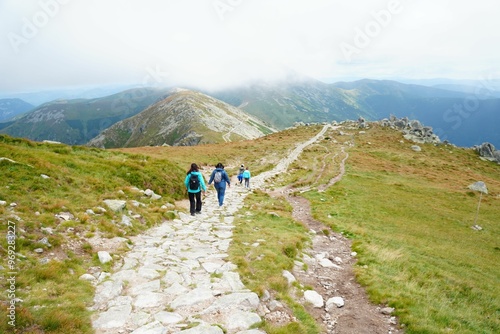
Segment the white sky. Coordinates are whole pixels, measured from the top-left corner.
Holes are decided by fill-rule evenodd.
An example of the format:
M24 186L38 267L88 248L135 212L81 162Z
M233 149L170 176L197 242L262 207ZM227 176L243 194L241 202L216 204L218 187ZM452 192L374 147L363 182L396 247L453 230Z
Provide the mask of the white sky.
M0 92L28 91L38 89L120 83L133 83L149 86L165 84L193 84L213 88L232 85L252 79L277 79L289 69L328 82L359 78L407 78L418 79L431 78L480 79L493 75L499 78L500 46L500 2L496 0L329 0L73 0L0 0Z

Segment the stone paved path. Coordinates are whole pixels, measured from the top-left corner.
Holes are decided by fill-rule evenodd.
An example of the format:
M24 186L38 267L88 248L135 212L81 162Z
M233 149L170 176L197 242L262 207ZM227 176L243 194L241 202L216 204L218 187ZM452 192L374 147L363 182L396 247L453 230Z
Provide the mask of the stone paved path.
M151 229L141 235L132 238L133 246L124 257L123 265L106 279L97 285L93 309L97 311L93 318L93 325L97 334L118 333L151 334L161 333L206 334L221 334L225 333L252 334L265 333L260 330L249 329L252 325L262 321L257 312L259 305L259 296L244 287L236 270L236 266L226 260L228 247L231 241L234 215L242 206L245 198L249 191L240 186L233 186L227 190L224 206L219 208L213 187L207 194L201 214L194 217L181 213L179 218ZM329 126L325 126L323 130L310 140L297 146L287 157L278 163L275 169L252 178L251 187L261 187L266 178L285 170L292 161L297 158L304 148L319 139Z

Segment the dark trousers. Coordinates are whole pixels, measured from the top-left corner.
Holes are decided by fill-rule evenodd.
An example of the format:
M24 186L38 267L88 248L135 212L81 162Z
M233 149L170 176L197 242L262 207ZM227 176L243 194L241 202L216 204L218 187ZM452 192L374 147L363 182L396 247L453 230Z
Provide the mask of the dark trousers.
M190 203L190 213L200 212L202 208L201 193L201 191L194 193L188 192L189 199Z

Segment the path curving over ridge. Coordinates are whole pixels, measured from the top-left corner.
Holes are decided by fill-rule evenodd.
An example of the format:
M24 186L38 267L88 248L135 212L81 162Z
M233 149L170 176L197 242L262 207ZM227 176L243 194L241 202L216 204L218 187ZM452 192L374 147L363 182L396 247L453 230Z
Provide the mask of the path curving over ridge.
M215 191L208 191L201 214L194 217L181 213L179 218L160 225L132 238L133 244L128 252L115 264L113 273L100 273L92 309L96 311L91 321L97 334L120 333L142 334L147 333L222 334L263 334L263 330L249 329L252 325L260 322L265 315L258 296L244 287L234 264L227 261L227 251L231 242L234 216L242 207L245 197L250 193L245 188L233 186L227 189L225 203L222 209L218 207ZM325 125L319 133L309 140L298 145L271 170L252 178L252 188L263 188L267 179L286 170L305 148L321 139L331 125ZM318 289L324 286L324 277L320 275L311 275L294 270L293 274L301 281ZM324 310L311 309L312 314L316 314L319 323L324 322L329 333L360 333L364 332L334 331L336 323L340 316L322 320L325 314ZM319 250L317 240L322 241L327 253L333 256L330 247L332 240L314 238L312 253ZM294 205L294 216L303 221L297 213L308 213L307 203L297 201ZM378 327L371 327L371 333L391 333L385 323L377 322ZM355 283L350 262L346 261L343 273L348 273L348 286ZM348 305L355 308L368 303L366 298ZM309 268L316 268L318 261L311 257ZM338 253L349 253L349 244Z

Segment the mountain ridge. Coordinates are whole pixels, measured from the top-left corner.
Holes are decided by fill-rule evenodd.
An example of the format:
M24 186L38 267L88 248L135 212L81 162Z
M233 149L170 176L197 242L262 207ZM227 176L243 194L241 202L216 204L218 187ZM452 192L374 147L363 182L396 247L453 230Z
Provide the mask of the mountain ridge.
M500 147L500 132L495 124L500 124L500 98L496 98L493 84L482 90L480 95L464 92L387 80L364 79L353 82L340 82L329 84L310 78L295 75L289 81L269 82L256 81L248 85L215 91L202 90L191 87L186 88L202 93L230 104L263 121L273 128L282 129L298 123L311 123L350 120L361 118L372 121L387 118L391 115L416 119L434 128L439 137L459 146L470 147L488 142ZM126 99L119 96L125 92L94 100L69 100L70 107L79 112L63 119L59 123L27 124L20 120L7 124L0 124L0 131L14 136L40 140L48 139L73 144L84 144L108 127L121 120L132 116L142 111L158 99L151 99L146 103L139 103L140 94ZM112 116L98 116L99 107L97 102L93 104L88 101L103 101L107 99L112 111ZM163 98L172 93L172 88L156 88L158 98ZM34 112L51 105L59 107L61 102L53 101L38 107ZM489 92L494 97L488 98ZM145 89L136 92L149 91Z
M137 146L156 146L163 145L188 146L206 143L218 143L232 140L253 139L275 131L275 130L254 117L235 107L201 93L188 90L180 90L147 108L138 114L117 123L102 132L96 137L89 141L88 145L109 148Z

